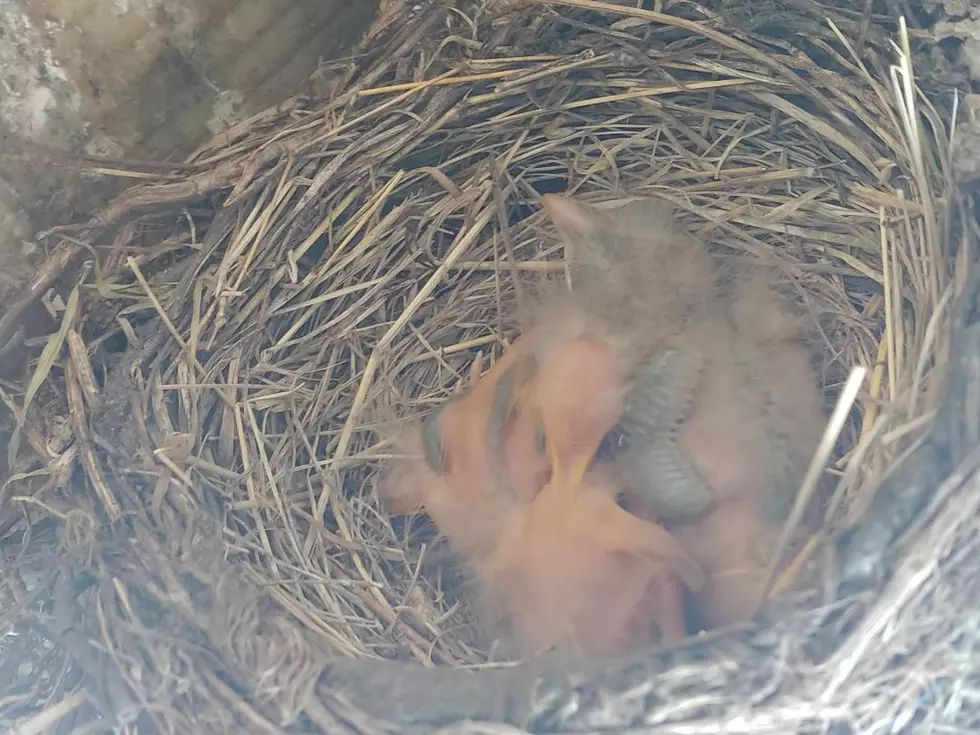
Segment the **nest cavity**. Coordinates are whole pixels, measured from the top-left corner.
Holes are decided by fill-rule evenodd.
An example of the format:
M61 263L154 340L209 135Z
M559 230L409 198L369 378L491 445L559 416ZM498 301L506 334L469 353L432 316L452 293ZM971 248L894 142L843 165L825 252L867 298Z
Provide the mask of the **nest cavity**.
M630 687L593 677L553 687L606 687L608 696L529 705L523 725L571 731L638 722L707 726L741 717L743 731L791 732L836 722L868 733L942 712L959 726L975 725L976 692L955 687L967 677L969 657L948 656L964 624L957 612L977 587L976 576L955 572L976 542L962 522L937 505L912 538L896 548L898 532L924 504L957 496L972 513L978 500L952 472L902 473L903 464L931 441L947 378L958 297L965 286L971 228L961 226L950 171L951 113L917 89L905 26L885 27L884 39L843 22L780 38L736 30L706 8L680 1L655 12L622 4L561 0L552 3L518 2L389 4L351 59L317 69L310 90L229 129L178 164L132 171L144 180L90 220L45 233L58 276L58 330L37 349L24 382L2 386L11 426L8 478L0 490L1 618L13 634L0 641L0 719L36 732L123 724L141 732L380 732L382 719L426 721L423 692L410 708L368 716L373 700L324 684L341 661L403 660L436 667L482 667L495 657L475 636L468 602L456 589L425 519L391 520L379 503L375 485L387 410L411 420L447 399L480 351L497 355L516 334L516 317L534 279L562 269L562 246L540 212L539 194L566 191L592 202L639 196L667 200L684 226L724 258L779 267L814 325L830 423L822 460L833 480L824 525L796 566L836 570L866 585L847 603L824 574L797 599L804 608L766 630L704 641L701 653L672 654ZM883 568L904 570L905 586L883 587L867 580ZM846 563L824 564L842 533L853 535ZM896 499L876 502L876 492L895 477ZM364 680L382 700L383 678Z

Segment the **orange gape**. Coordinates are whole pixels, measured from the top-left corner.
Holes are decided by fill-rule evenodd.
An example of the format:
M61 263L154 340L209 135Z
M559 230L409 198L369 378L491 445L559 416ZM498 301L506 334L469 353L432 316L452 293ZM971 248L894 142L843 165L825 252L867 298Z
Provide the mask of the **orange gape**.
M469 388L462 396L447 403L416 426L403 442L412 454L424 455L425 459L401 461L389 467L381 486L390 512L404 514L424 509L457 552L468 558L488 551L497 540L507 514L515 503L528 502L548 480L550 466L542 446L539 426L521 404L516 392L528 370L533 370L533 361L528 353L529 339L521 336L481 378L482 358L473 363Z
M673 641L685 635L679 576L696 591L704 582L702 571L681 546L661 526L638 518L616 505L616 487L599 472L588 472L595 452L622 412L623 383L620 367L608 342L580 336L550 348L533 379L524 386L523 398L542 421L552 472L550 480L526 507L516 507L494 551L474 566L486 613L499 624L517 655L530 655L550 649L561 656L599 656L625 653L658 640Z
M533 356L529 353L532 337L522 334L483 377L477 377L478 361L474 370L473 386L464 396L445 405L440 415L424 428L428 462L434 470L444 474L453 487L462 488L484 485L512 495L523 501L530 500L540 489L547 479L550 469L544 450L540 427L521 403L520 387L535 369Z

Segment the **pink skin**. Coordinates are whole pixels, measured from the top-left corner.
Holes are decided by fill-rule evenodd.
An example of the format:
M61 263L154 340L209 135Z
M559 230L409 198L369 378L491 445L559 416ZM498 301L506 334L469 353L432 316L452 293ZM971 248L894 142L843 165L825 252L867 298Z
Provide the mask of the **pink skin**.
M550 462L536 444L538 426L524 406L514 405L504 421L501 443L502 462L493 456L488 432L495 396L504 372L519 367L518 362L526 353L531 340L523 337L516 341L486 373L479 377L481 362L474 364L472 385L462 397L445 406L439 424L439 436L442 443L444 474L437 474L423 458L404 461L392 466L382 482L382 490L389 513L408 514L424 509L453 547L466 558L485 553L494 545L514 502L527 503L550 477ZM411 454L422 456L422 442L416 429L403 442Z
M606 217L570 198L550 196L541 201L575 255L574 269L582 286L579 294L552 295L535 316L534 337L521 338L463 399L447 407L443 417L446 475L440 477L418 462L393 477L392 508L406 513L423 506L461 554L478 582L486 615L502 622L519 656L551 647L576 655L603 655L627 652L654 640L672 641L684 636L680 580L691 588L711 627L745 619L752 611L777 528L766 521L763 511L769 493L775 492L773 467L789 465L803 471L825 422L815 373L800 340L801 327L762 280L738 282L734 301L722 307L735 323L717 317L717 270L702 245L678 233L664 213L636 206L623 216ZM656 488L641 488L590 468L601 437L620 419L628 367L670 344L672 349L696 349L705 356L703 370L689 417L679 428L677 443L715 498L707 512L695 520L658 525L647 496ZM487 423L502 374L529 353L538 358L536 368L522 377L501 438L503 472L488 450ZM768 413L759 413L759 398L730 365L736 349L769 392ZM536 441L539 423L544 423L548 457L539 453ZM615 504L618 489L626 490L631 515ZM771 436L783 437L782 449L775 449Z
M700 518L666 525L711 577L711 582L697 597L708 623L720 625L744 619L751 613L762 583L768 554L780 529L763 512L774 493L787 493L784 467L801 478L825 424L818 381L802 341L804 329L762 271L740 273L734 283L734 298L719 301L719 271L705 245L682 233L667 210L650 202L632 203L614 210L600 210L572 197L548 195L541 202L565 243L577 295L573 299L608 334L615 334L632 348L632 362L644 361L665 348L698 350L706 358L689 416L679 428L676 443L713 495L713 502ZM651 520L655 488L632 480L626 487L628 508ZM737 350L754 372L755 381L745 382L730 360ZM617 460L620 478L631 478L628 453ZM767 400L755 392L765 385Z
M618 419L622 409L622 376L610 345L598 339L577 338L552 347L541 364L540 379L531 385L532 402L542 416L553 470L552 477L528 506L514 513L495 551L475 566L477 579L481 582L486 613L500 620L517 655L526 656L554 648L560 656L585 657L621 654L656 641L677 641L685 634L678 569L695 588L702 583L700 570L665 529L622 510L615 501L617 488L608 477L588 470L598 445Z
M551 649L573 658L624 654L659 641L673 642L685 636L680 582L668 557L673 553L663 529L634 517L616 506L609 488L585 478L575 489L549 484L503 538L497 552L476 570L491 608L504 617L516 656L529 656Z
M711 491L714 499L707 513L692 521L675 521L667 526L711 577L711 584L696 598L707 625L717 627L748 619L760 597L769 555L782 527L766 519L764 508L769 493L778 492L770 468L788 460L777 453L769 437L789 426L793 432L786 450L801 475L818 441L824 422L817 380L805 349L789 342L756 347L766 358L755 363L775 403L771 410L785 415L756 414L748 409L746 387L728 367L730 351L737 348L721 329L708 326L692 331L688 337L706 357L705 370L690 418L680 428L676 442ZM630 507L644 517L649 510L641 498L633 498Z

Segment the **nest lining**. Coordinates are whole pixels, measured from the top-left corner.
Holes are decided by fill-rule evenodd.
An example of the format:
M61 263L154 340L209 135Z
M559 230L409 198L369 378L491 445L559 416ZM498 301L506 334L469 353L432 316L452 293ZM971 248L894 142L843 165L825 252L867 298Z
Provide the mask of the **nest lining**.
M779 265L818 326L828 406L853 365L872 367L829 466L840 478L817 551L863 516L880 484L925 437L939 406L957 286L963 286L965 259L953 260L947 116L914 90L907 48L851 50L816 38L803 54L774 39L725 35L683 2L660 13L577 2L387 8L350 65L320 70L334 92L322 102L297 97L242 124L195 152L180 171L136 187L87 224L48 233L53 244L95 254L68 296L64 325L19 396L5 387L4 402L14 410L30 404L13 446L0 523L15 544L5 582L20 636L0 649L5 681L26 694L7 709L12 717L61 705L60 722L118 718L166 732L217 731L230 727L373 731L357 710L317 689L328 661L405 659L427 665L485 668L489 657L472 635L466 602L428 565L424 522L393 522L380 507L373 487L376 464L390 449L376 439L391 406L410 419L446 399L478 350L496 352L515 332L514 311L534 277L561 269L561 248L534 203L541 192L569 190L593 202L629 195L668 200L686 226L728 258ZM755 639L734 637L677 668L647 676L646 722L727 722L753 701L751 722L783 732L813 722L844 722L873 731L889 707L918 718L923 689L886 649L837 650L838 679L813 663L814 647L835 648L830 631L853 623L838 605L795 614ZM914 615L885 595L878 607L900 623L906 666L935 660L938 637L958 630L950 616ZM962 555L976 541L937 505L925 535L937 534L931 561L949 545ZM627 716L595 703L563 714L562 727ZM973 584L931 581L933 595L963 596ZM795 603L812 607L829 599L812 584ZM817 685L829 698L798 707Z

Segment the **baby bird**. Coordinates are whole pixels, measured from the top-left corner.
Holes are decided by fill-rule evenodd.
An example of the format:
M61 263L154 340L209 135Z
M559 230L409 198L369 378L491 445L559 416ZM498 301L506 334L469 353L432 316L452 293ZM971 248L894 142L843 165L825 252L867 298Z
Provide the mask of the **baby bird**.
M704 378L689 418L679 430L676 443L712 492L713 506L696 521L680 519L668 525L712 576L712 582L698 602L707 624L719 627L751 616L763 586L770 557L825 424L819 384L798 324L775 294L757 282L737 295L733 309L735 327L728 326L722 319L690 333L691 346L705 358Z
M611 335L616 335L629 346L629 391L621 426L629 449L619 469L623 476L654 491L658 509L669 517L692 517L707 510L711 493L685 457L676 449L676 431L690 411L701 368L698 353L674 349L670 346L692 324L697 324L716 302L720 287L718 269L712 256L701 242L682 232L666 207L652 200L635 200L615 209L603 210L567 196L543 195L541 203L565 244L574 296L570 297Z
M737 335L744 341L754 359L747 361L748 380L763 397L762 416L779 462L773 463L769 495L764 503L770 519L781 523L785 520L793 504L798 486L825 429L826 419L819 381L807 343L809 336L804 320L773 287L765 273L739 280L733 295L732 315Z
M513 390L528 367L530 339L519 338L482 377L482 357L471 366L469 386L461 396L446 402L419 424L412 425L399 443L409 457L421 457L388 463L383 472L380 489L389 513L408 514L424 509L455 552L467 559L484 554L496 543L506 515L515 502L527 502L545 483L551 473L539 426L513 398Z
M673 518L667 525L711 576L711 583L696 600L707 625L717 627L749 618L761 593L769 557L823 427L822 409L817 384L805 353L783 344L765 352L722 324L706 324L688 334L690 349L698 351L704 360L703 374L689 417L678 429L676 445L711 492L712 503L706 513L695 519Z
M666 209L640 201L606 212L566 197L547 196L541 201L569 250L570 272L578 304L634 346L622 427L627 447L614 464L618 482L626 487L627 507L644 517L661 519L711 579L696 597L703 617L712 628L747 618L752 612L763 582L770 552L822 431L824 420L816 376L802 341L802 325L761 275L740 274L725 294L712 256L701 243L680 233Z
M424 455L425 460L393 463L381 485L390 512L410 513L423 508L455 546L485 548L508 494L527 500L537 493L551 470L543 451L540 425L526 419L524 406L513 388L523 372L535 369L535 352L589 329L603 335L625 366L635 362L683 326L690 313L707 301L717 279L710 256L697 242L679 232L663 209L646 202L632 202L611 215L569 197L546 195L541 202L568 244L576 294L554 294L540 305L530 329L510 347L485 376L477 381L481 367L475 364L470 388L461 398L445 403L401 441L407 452ZM681 488L680 476L687 471L669 444L669 429L650 432L650 453L637 452L639 458L662 456L662 462L675 461L666 471L678 480L669 487ZM693 480L677 502L703 506L706 502ZM459 514L480 516L487 528L475 528ZM639 288L643 299L633 298Z
M638 518L617 506L617 488L600 469L589 469L599 444L621 416L624 383L620 363L611 344L592 335L582 334L538 345L537 370L522 391L523 399L541 419L552 472L548 482L527 506L516 507L494 552L474 566L485 615L500 629L516 655L526 656L547 651L560 659L623 654L656 641L675 641L685 636L681 581L697 591L704 586L704 573L683 547L659 525Z
M481 376L482 355L471 368L471 389L460 398L444 404L422 422L422 437L427 464L437 474L445 476L456 487L473 486L484 481L493 481L501 492L508 492L523 500L532 498L544 483L549 469L544 452L542 429L520 404L516 391L534 365L534 356L527 351L533 343L531 338L521 336L514 343L485 375Z

